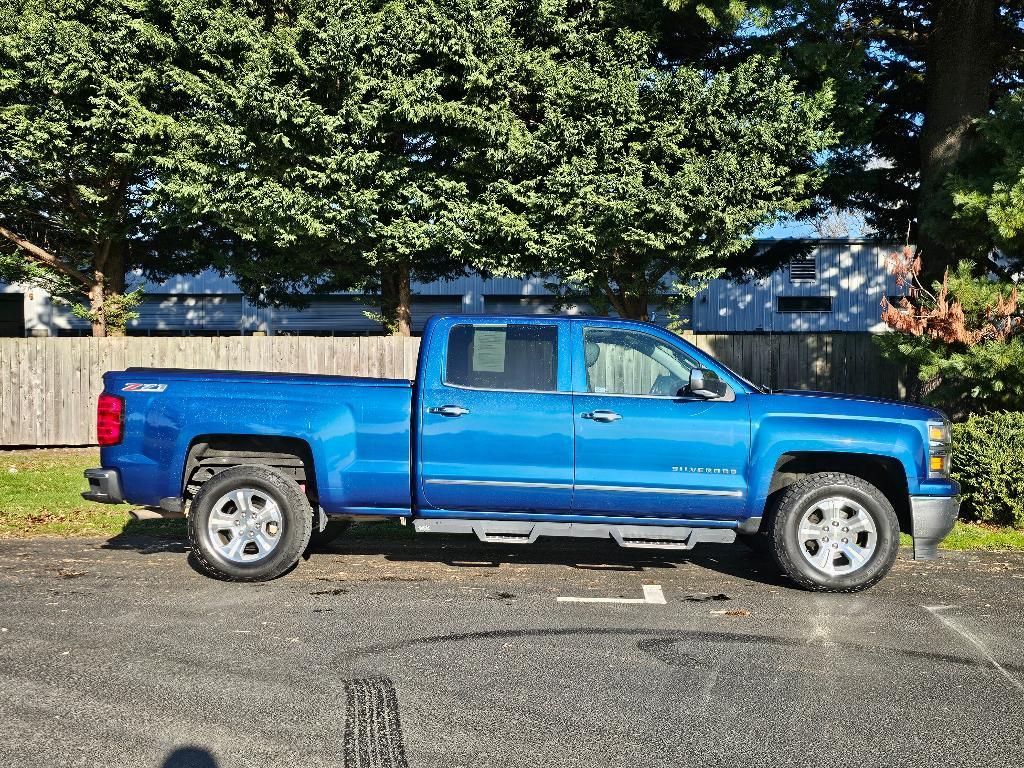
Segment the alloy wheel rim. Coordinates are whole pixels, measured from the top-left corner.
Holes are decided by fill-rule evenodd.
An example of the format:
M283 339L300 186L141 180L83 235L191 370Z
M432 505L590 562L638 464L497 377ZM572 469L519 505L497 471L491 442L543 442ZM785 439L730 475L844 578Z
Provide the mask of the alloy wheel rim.
M219 554L229 561L243 563L258 561L267 557L279 544L283 528L283 517L279 505L265 492L252 488L239 488L224 494L214 503L207 525L210 540Z
M808 506L800 516L798 531L799 549L805 560L818 571L829 576L845 575L861 569L871 560L876 551L878 538L875 522L864 506L854 499L843 496L832 496L814 502Z

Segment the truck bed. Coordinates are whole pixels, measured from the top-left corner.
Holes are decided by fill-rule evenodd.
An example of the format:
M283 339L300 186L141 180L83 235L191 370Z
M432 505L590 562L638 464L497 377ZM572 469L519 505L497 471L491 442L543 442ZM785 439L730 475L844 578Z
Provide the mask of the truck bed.
M146 368L136 367L104 375L105 392L123 398L125 409L124 441L101 450L102 465L120 467L125 497L138 504L157 505L165 498L181 496L184 480L183 457L208 435L259 435L301 441L312 456L320 504L327 512L340 513L408 514L411 507L410 484L412 384L409 380L265 372Z
M304 383L374 387L387 387L412 388L412 381L405 379L360 377L354 376L319 374L301 374L281 372L170 368L140 367L129 367L123 372L145 376L157 376L163 381L192 381L225 380L252 383Z

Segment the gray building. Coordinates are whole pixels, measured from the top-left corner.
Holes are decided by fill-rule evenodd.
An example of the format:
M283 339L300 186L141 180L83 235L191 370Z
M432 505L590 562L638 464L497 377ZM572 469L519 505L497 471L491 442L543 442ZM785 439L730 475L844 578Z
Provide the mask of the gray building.
M896 248L858 240L822 240L808 257L796 257L769 277L741 282L717 280L698 294L684 315L693 331L701 333L773 332L778 333L823 332L879 332L885 329L879 319L881 298L898 293L894 278L887 273L886 256ZM381 333L380 324L366 315L377 310L370 298L344 293L315 298L305 309L259 307L242 296L231 278L212 271L195 276L180 276L159 284L145 283L145 301L128 329L129 335L249 335L254 333L304 335L370 335ZM541 278L519 279L470 277L413 285L413 327L418 333L432 313L542 314L551 312L551 297ZM0 335L88 335L90 326L36 287L0 286ZM660 322L665 322L664 312L653 306ZM586 306L575 311L586 314Z

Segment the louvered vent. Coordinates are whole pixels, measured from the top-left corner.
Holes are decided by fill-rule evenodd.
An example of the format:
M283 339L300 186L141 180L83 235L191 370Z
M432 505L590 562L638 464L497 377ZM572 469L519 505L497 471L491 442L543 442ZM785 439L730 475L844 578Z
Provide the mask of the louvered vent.
M790 263L790 276L791 282L812 282L817 280L817 268L816 259L814 254L792 256Z

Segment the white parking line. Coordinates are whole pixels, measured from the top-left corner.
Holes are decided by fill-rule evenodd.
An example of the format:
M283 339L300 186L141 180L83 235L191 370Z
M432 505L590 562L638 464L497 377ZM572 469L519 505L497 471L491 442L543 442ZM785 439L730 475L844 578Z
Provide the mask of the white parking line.
M956 606L941 605L939 606L922 606L933 616L951 631L961 636L977 649L1004 678L1019 691L1024 695L1024 684L1001 665L993 656L986 646L979 638L950 617L945 616L941 613Z
M558 602L603 603L634 604L653 604L664 605L666 602L661 585L643 585L644 598L610 598L588 597L557 597Z

